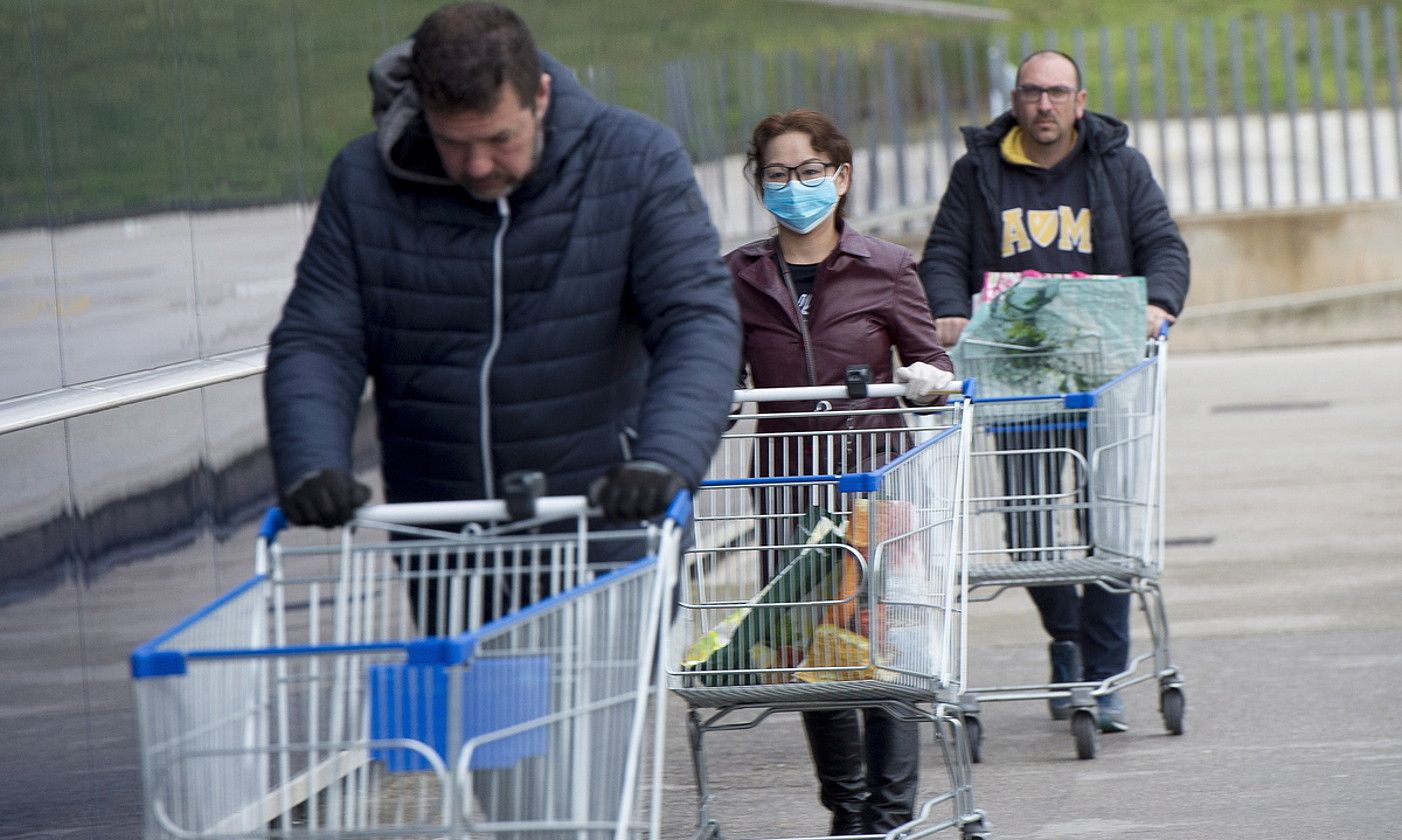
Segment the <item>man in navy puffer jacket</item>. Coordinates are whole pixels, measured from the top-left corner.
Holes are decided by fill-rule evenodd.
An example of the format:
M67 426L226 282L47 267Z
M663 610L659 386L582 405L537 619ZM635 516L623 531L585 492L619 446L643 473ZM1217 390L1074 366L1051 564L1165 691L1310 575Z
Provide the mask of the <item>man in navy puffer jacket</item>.
M500 497L502 476L518 470L543 470L551 494L593 493L610 518L634 520L658 515L675 490L698 485L725 425L741 345L730 279L686 154L674 133L652 119L596 101L555 59L537 51L523 22L506 8L484 4L453 4L430 14L412 39L386 52L370 71L378 131L350 142L333 161L289 300L272 335L265 386L268 425L283 508L294 523L329 527L346 522L370 492L351 477L351 437L366 377L373 382L386 499L397 502Z

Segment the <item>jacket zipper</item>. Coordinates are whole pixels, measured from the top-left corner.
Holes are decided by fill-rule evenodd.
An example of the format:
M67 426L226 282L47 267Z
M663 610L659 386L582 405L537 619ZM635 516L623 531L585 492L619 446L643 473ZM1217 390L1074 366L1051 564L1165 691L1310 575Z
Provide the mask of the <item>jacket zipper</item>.
M496 498L494 461L491 449L492 431L490 411L490 376L495 357L500 347L503 329L503 283L504 267L503 250L504 238L509 227L511 213L507 196L497 198L497 207L501 222L493 242L492 336L479 373L479 428L485 498Z

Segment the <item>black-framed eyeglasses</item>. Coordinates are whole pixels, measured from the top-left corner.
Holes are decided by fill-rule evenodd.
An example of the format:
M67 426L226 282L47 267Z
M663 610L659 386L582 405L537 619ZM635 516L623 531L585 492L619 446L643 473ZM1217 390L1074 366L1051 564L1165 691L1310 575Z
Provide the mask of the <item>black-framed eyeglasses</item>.
M1021 101L1028 103L1039 102L1044 93L1052 104L1064 104L1071 96L1077 92L1077 88L1061 85L1047 87L1025 84L1015 87L1015 92Z
M762 167L760 171L762 183L766 189L779 189L785 186L793 177L805 186L812 187L819 185L826 176L829 169L837 169L841 164L825 162L815 159L809 159L795 166L786 166L779 164L769 164Z

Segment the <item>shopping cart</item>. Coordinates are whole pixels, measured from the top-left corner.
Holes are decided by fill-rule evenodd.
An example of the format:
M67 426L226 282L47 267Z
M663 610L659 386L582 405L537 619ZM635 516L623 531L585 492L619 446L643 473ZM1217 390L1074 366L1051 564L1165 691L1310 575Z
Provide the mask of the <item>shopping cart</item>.
M897 719L932 722L948 771L949 789L922 802L915 820L900 829L900 837L917 837L955 827L966 837L984 837L986 822L974 806L969 756L958 704L965 667L963 527L971 403L962 396L937 409L833 410L833 404L854 394L838 387L768 389L736 392L737 404L787 402L800 410L736 414L712 465L712 475L698 491L695 545L684 554L677 621L667 662L669 688L688 703L687 725L698 791L697 839L720 836L704 750L707 733L751 729L776 712L879 707ZM899 396L902 385L865 386L867 396Z
M1070 724L1079 758L1094 758L1099 746L1096 698L1145 681L1157 680L1163 722L1169 734L1183 733L1185 700L1181 676L1170 655L1168 624L1159 580L1163 569L1163 527L1164 403L1167 335L1150 341L1145 359L1110 379L1106 377L1094 347L1055 351L1032 348L1024 358L1009 358L1008 348L966 348L962 371L985 381L997 365L1002 373L1019 364L1064 374L1067 382L1105 382L1096 387L1040 395L980 396L971 457L968 578L971 601L989 601L1008 589L1080 584L1137 596L1152 640L1151 650L1131 659L1124 671L1097 682L1059 682L966 688L963 701L973 760L980 760L983 729L979 703L1069 698Z
M512 521L504 501L384 505L363 508L335 545L286 547L276 539L284 523L277 508L269 512L259 539L256 576L136 650L131 657L145 794L146 838L562 837L604 839L658 835L663 711L654 694L662 676L656 652L666 639L679 547L679 525L689 518L690 499L682 493L661 525L622 531L590 531L584 497L540 497L527 519ZM593 558L635 550L633 562L597 563ZM423 636L423 625L453 632ZM444 522L461 525L443 531L425 525Z

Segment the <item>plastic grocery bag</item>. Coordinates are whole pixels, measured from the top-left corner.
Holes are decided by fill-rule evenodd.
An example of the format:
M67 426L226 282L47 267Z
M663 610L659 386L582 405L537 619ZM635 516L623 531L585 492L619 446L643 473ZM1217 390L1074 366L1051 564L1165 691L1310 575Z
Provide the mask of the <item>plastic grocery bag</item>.
M1096 388L1143 359L1145 347L1144 331L1146 303L1145 280L1141 277L1071 276L1027 276L998 292L987 304L977 309L951 354L959 375L976 378L980 396L1018 396L1082 392Z

